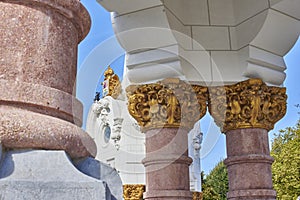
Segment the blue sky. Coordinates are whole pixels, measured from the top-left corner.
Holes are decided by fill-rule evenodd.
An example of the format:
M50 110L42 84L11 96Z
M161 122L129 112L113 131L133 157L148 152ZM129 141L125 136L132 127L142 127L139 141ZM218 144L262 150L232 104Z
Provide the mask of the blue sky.
M103 73L108 65L111 65L117 74L122 74L123 70L123 59L124 51L119 45L114 35L110 19L110 14L95 1L97 0L81 0L90 13L92 20L92 27L89 34L79 46L78 65L77 97L81 100L84 106L84 125L86 118L87 112L93 101L94 95L99 86L99 82ZM272 140L274 133L288 126L294 126L299 118L300 108L296 108L295 105L300 103L300 88L298 82L300 75L300 40L298 40L293 49L284 57L287 65L287 77L283 85L287 87L288 101L288 108L286 116L276 124L275 129L269 132L270 140ZM215 166L217 162L226 157L225 137L214 124L210 116L206 115L201 121L201 129L204 134L203 146L201 150L202 161L201 161L202 169L206 174Z

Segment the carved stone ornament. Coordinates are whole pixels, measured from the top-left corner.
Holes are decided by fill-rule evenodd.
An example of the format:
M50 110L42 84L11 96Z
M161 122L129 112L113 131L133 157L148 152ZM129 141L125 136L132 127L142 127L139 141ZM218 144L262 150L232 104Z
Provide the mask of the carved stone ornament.
M95 114L100 119L103 124L108 124L109 121L108 116L109 112L110 114L110 107L109 109L110 102L106 99L100 99L99 101L95 101L94 105L93 103L93 107L92 109Z
M226 132L230 130L245 128L262 128L268 130L274 129L274 124L284 116L286 112L286 101L287 97L285 88L267 86L261 79L250 79L233 85L225 86L218 86L209 88L209 111L216 123L221 129L222 132Z
M119 79L118 75L115 74L113 70L109 65L108 67L104 74L104 82L102 83L103 87L103 94L106 89L107 92L102 96L110 96L115 99L117 99L117 98L121 93L122 88L121 87L121 83Z
M167 127L165 128L185 128L190 130L198 120L204 116L206 112L207 88L201 86L191 85L185 82L175 78L169 78L171 79L166 79L157 83L150 84L129 86L126 90L128 98L128 110L132 117L136 119L142 130L144 132L150 129Z
M143 194L145 191L145 185L139 184L131 185L127 184L129 185L123 185L123 196L124 200L142 200L143 198Z
M114 141L114 144L117 150L121 149L120 148L121 133L122 129L122 124L124 119L122 118L116 118L112 119L114 120L112 131L111 139Z

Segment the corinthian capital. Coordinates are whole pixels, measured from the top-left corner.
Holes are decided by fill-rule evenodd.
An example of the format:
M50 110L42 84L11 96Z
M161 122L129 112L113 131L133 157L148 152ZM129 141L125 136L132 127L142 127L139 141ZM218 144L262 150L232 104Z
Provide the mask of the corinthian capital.
M209 103L208 105L210 114L212 115L217 125L220 127L222 132L226 132L230 130L245 128L262 128L268 130L274 129L274 124L284 116L286 112L286 101L287 97L285 88L273 87L268 86L259 79L250 79L233 85L212 87L209 90Z
M125 184L127 185L123 185L123 196L124 200L136 200L143 199L143 194L145 191L145 185L139 184L133 185Z
M128 106L129 112L137 121L143 131L155 128L161 128L165 127L170 128L176 128L183 127L181 128L191 129L198 120L203 117L206 112L207 90L208 88L194 85L193 86L185 82L178 79L166 79L155 84L136 85L130 86L126 89L128 98Z

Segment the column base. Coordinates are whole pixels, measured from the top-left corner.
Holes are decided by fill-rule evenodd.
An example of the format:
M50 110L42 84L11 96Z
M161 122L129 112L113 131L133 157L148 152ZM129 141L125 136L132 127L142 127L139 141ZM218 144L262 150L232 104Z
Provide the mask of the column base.
M247 190L237 190L228 192L227 197L228 200L276 200L276 191L269 189L251 189Z
M164 200L168 199L172 200L176 199L177 200L191 200L192 198L192 192L184 190L153 190L151 191L145 192L143 196L145 200L147 199L156 200Z

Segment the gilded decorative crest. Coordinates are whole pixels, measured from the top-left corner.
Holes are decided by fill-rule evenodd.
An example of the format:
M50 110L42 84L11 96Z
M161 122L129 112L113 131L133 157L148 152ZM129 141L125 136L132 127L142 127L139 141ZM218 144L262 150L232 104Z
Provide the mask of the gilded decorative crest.
M190 129L194 126L194 123L204 116L206 112L207 88L201 86L191 85L178 79L171 79L166 79L157 83L150 84L129 86L126 90L128 98L128 106L129 112L137 121L143 131L155 128L161 128L165 127L172 128L178 128L180 127Z
M143 198L143 194L145 191L145 185L139 184L133 185L127 184L129 185L123 185L123 196L124 200L142 200Z
M209 88L209 111L216 123L221 129L222 132L226 132L230 130L245 128L262 128L268 130L273 129L275 123L281 119L286 114L286 101L287 97L285 88L273 87L269 87L261 79L250 79L233 85L213 87Z
M120 95L121 91L121 84L118 75L115 74L113 70L109 65L108 67L104 74L104 82L102 83L103 87L103 96L110 96L114 98L115 99Z

